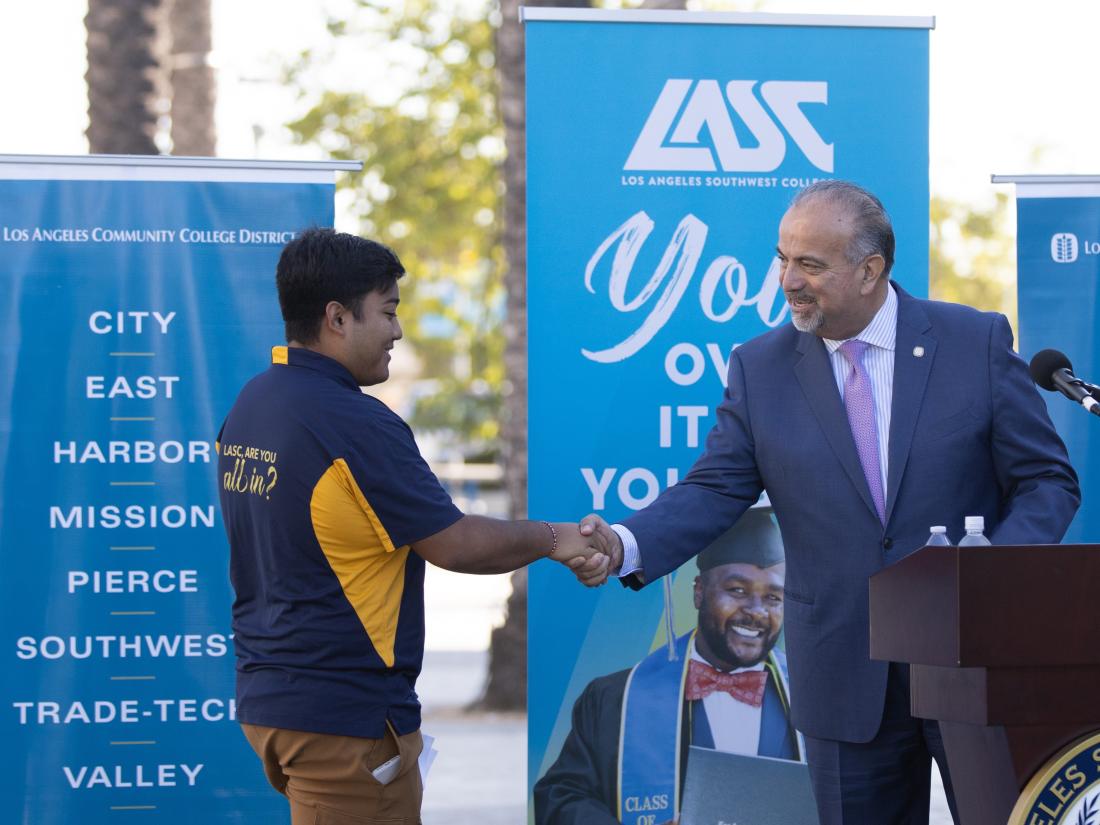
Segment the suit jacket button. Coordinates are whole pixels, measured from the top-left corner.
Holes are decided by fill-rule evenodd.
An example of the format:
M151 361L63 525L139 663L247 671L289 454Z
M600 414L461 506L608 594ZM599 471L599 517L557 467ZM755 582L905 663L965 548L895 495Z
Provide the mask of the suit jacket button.
M888 537L883 540L882 544L883 548L887 550L891 549L893 545L893 540Z

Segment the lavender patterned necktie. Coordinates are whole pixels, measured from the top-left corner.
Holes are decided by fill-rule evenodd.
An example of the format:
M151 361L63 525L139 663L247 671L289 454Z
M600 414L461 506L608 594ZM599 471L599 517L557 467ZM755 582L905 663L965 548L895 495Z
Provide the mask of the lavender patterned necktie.
M885 508L879 456L877 426L870 378L863 366L863 357L869 345L866 341L850 340L840 345L839 350L851 366L851 370L845 379L844 402L851 430L865 477L880 520L885 524Z

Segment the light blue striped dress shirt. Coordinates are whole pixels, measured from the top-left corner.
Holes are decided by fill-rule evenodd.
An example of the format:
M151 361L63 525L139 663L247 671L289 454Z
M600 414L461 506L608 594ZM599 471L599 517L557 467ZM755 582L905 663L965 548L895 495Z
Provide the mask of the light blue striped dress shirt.
M884 499L888 499L887 479L888 471L888 447L891 413L897 325L897 299L895 291L887 284L887 298L866 328L853 338L870 344L864 355L863 365L871 381L875 412L880 469ZM611 527L621 539L624 551L622 567L613 575L626 576L641 569L639 552L636 539L629 529L619 523ZM838 349L844 341L823 338L840 395L843 401L845 379L852 367Z

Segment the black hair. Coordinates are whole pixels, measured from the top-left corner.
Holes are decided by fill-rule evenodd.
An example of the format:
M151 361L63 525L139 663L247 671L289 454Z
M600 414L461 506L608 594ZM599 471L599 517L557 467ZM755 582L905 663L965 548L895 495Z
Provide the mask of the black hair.
M889 216L880 200L872 193L856 184L841 180L823 180L812 184L799 192L792 201L791 209L811 199L820 198L845 208L855 221L856 227L847 252L849 262L854 266L873 254L881 255L885 263L883 275L888 278L894 261L895 245L895 236Z
M344 304L358 320L363 297L370 292L383 292L390 289L406 272L396 254L384 244L327 228L309 228L300 233L283 248L276 270L276 284L287 340L307 344L317 342L326 306L331 300Z

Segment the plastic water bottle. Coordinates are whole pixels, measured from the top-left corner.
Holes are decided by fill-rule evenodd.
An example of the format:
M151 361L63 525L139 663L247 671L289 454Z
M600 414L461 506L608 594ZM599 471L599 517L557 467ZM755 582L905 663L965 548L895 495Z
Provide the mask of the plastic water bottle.
M966 535L959 541L958 546L990 546L990 542L984 535L984 516L966 516L965 522Z
M926 546L951 546L951 541L947 535L945 526L932 526L930 529L930 535L926 542Z

